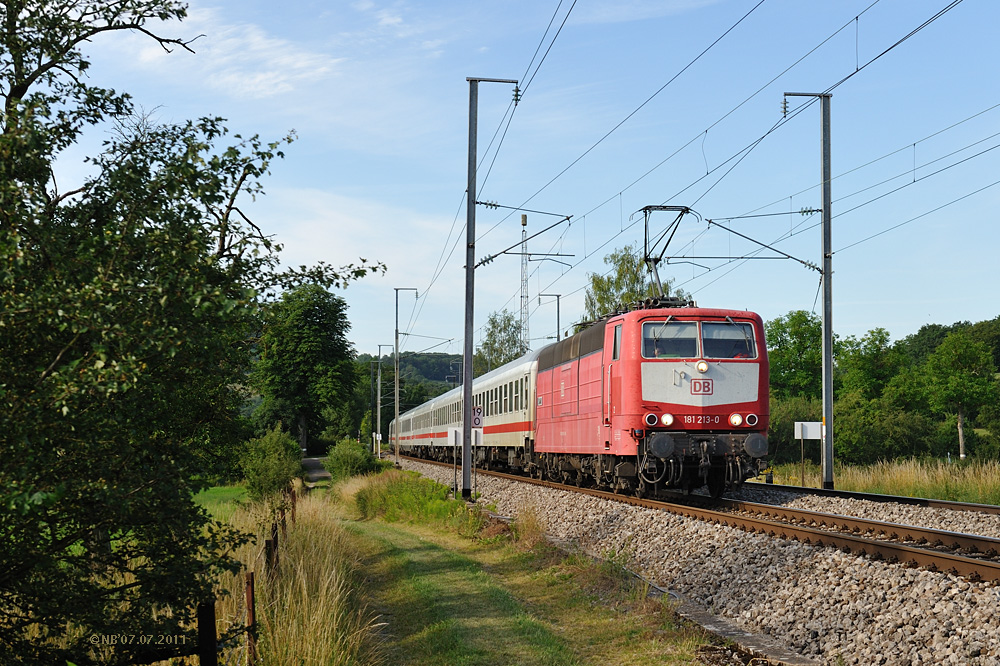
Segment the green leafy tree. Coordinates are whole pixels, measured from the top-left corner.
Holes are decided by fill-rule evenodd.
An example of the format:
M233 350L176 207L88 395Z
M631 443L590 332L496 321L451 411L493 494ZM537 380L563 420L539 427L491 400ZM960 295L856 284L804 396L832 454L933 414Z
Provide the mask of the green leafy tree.
M819 398L822 392L822 329L820 317L802 309L766 322L765 329L770 367L770 387L772 394L782 397L792 397L799 396Z
M474 376L479 376L527 353L529 347L521 340L520 331L520 323L513 313L505 309L499 312L494 312L489 315L485 328L485 336L474 354L473 365Z
M322 453L320 442L310 445L310 433L317 437L331 421L331 416L340 423L338 408L340 404L351 399L356 379L353 348L346 336L351 326L346 316L347 303L317 284L307 284L283 293L280 301L269 306L266 314L264 330L259 342L260 356L254 367L253 379L264 399L255 416L266 427L277 421L289 424L296 430L301 448L315 454Z
M908 412L898 408L885 398L868 399L856 390L840 396L834 406L834 422L836 427L834 443L837 459L848 464L868 464L904 457L914 457L943 454L938 440L934 420L918 413Z
M882 328L877 328L870 331L859 340L852 336L845 339L838 349L837 366L842 391L855 393L863 399L870 400L880 397L892 378L899 374L905 366L907 360L901 351L890 344L888 331Z
M770 412L768 436L771 461L776 464L800 461L803 452L807 459L818 463L820 459L819 441L811 440L802 444L794 438L794 425L795 421L806 422L813 422L822 420L822 404L819 398L802 396L780 397L772 393L770 399Z
M990 320L978 322L970 326L969 333L973 339L986 344L992 355L996 367L1000 368L1000 316Z
M970 326L969 322L957 322L951 325L931 324L924 325L915 333L907 336L896 343L896 347L908 357L913 365L922 365L944 340L948 334Z
M239 410L250 360L248 340L257 320L257 295L310 278L331 286L365 273L370 267L280 269L276 248L244 215L245 201L261 191L260 181L284 142L264 143L256 137L229 139L219 118L161 126L133 114L128 96L90 85L83 45L123 30L141 33L168 47L183 47L183 41L156 36L157 22L185 18L185 5L171 0L20 1L0 4L0 93L3 97L0 137L0 544L0 664L144 664L171 656L160 647L137 642L108 649L88 643L91 635L187 635L187 645L195 644L191 628L195 606L211 596L218 574L237 566L226 554L244 538L211 520L191 499L207 478L229 467L243 436ZM112 130L100 152L89 156L88 176L65 191L58 186L53 166L89 129Z
M604 262L611 269L604 274L588 273L589 284L585 294L585 321L595 321L632 303L657 295L658 291L643 260L642 254L635 246L629 245L605 255ZM665 294L689 300L691 296L679 288L672 291L672 280L666 279L663 284Z
M259 438L252 439L246 449L241 461L248 494L252 500L260 500L288 489L292 481L301 471L301 452L295 440L281 429L280 424L276 425Z
M974 340L965 329L949 334L928 358L924 368L930 405L938 412L956 415L960 457L965 459L966 451L965 419L984 406L997 400L998 392L996 370L991 353L985 344Z

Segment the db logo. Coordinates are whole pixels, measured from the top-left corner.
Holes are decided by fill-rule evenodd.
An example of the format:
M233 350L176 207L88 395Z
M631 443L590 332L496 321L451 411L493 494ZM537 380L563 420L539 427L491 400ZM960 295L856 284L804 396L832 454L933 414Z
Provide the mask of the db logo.
M691 394L696 395L713 395L713 379L691 379Z

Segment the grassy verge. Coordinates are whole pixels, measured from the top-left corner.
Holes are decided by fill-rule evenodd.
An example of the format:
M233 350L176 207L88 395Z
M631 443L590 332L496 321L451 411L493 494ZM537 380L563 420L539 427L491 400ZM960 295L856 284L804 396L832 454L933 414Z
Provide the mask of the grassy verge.
M647 597L647 587L624 572L616 555L596 560L556 549L544 540L544 528L531 507L524 507L511 526L448 498L446 488L411 473L391 471L378 475L344 480L323 493L313 492L297 504L297 522L282 542L280 572L271 580L265 574L261 547L273 517L273 506L243 503L226 508L222 498L239 499L238 491L216 491L201 500L219 499L214 510L232 511L231 523L258 535L258 541L236 553L248 570L256 571L260 661L261 665L338 664L475 666L599 664L603 666L707 663L700 655L717 652L717 641L703 630L680 619L667 601ZM220 635L244 621L246 611L243 600L245 573L230 577L217 607ZM225 649L219 663L244 663L246 656L242 638Z
M327 495L313 493L297 501L296 520L279 539L279 566L275 575L268 575L264 560L263 545L274 519L274 504L256 503L237 507L229 523L257 536L256 540L235 554L245 569L223 581L223 589L216 607L220 635L246 622L245 571L255 572L259 665L271 666L382 664L381 641L374 614L368 610L361 594L366 574L361 565L362 553L353 535L344 528L339 507ZM220 663L246 663L246 643L241 637L220 654Z
M600 560L562 552L549 545L542 536L543 528L531 507L524 508L511 528L445 497L446 489L425 479L395 472L341 486L342 494L354 499L360 515L374 518L355 522L349 527L370 549L366 564L370 572L367 595L373 607L382 614L389 664L474 664L483 666L514 664L699 664L699 653L713 642L710 634L679 619L668 602L647 598L647 587L623 572L616 557Z
M1000 505L1000 461L972 461L948 463L936 460L900 460L863 467L835 465L834 482L837 489L915 497L919 497ZM799 485L801 481L801 468L799 464L785 464L774 468L774 483ZM821 487L822 475L819 465L807 463L805 471L805 487Z

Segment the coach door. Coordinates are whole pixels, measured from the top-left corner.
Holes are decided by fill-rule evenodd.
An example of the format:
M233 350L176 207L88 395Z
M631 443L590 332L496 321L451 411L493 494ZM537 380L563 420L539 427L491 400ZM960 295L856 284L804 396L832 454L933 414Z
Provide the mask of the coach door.
M618 323L612 326L608 326L605 333L606 337L604 348L604 359L602 413L605 429L605 445L609 448L611 440L610 428L612 423L612 419L617 413L617 408L620 404L621 380L618 367L621 356L622 334L622 324Z

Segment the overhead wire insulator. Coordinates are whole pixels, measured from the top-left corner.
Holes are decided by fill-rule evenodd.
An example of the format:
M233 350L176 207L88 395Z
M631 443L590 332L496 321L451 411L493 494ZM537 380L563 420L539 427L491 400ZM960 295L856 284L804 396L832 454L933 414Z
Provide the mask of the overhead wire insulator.
M513 92L513 101L516 107L521 98L521 91L516 83Z
M782 103L782 111L783 117L787 117L788 109L788 103L787 98L783 98Z

